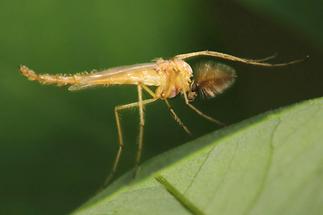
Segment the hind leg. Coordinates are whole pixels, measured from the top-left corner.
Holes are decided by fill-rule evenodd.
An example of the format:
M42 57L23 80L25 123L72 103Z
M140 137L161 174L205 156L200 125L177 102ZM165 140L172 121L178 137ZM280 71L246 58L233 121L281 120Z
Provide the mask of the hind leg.
M118 134L118 143L119 147L115 158L111 172L109 175L106 179L104 185L106 185L110 183L117 170L118 166L122 153L124 146L123 140L122 129L120 121L120 117L119 113L120 111L129 109L134 108L139 106L139 102L133 102L135 103L131 103L123 105L116 106L114 111L116 123ZM142 106L153 102L157 100L155 99L148 99L142 101Z

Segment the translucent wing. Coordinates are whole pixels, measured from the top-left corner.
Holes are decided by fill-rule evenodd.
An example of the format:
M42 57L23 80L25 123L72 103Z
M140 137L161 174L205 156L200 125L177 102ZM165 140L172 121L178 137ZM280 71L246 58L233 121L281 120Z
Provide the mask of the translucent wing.
M199 91L207 97L214 97L217 95L222 93L234 83L236 76L235 70L231 67L224 64L212 62L205 62L198 65L195 70L196 74L195 75L194 83L192 87L192 91Z
M145 63L143 64L138 64L118 67L112 68L97 72L92 72L88 74L83 75L79 75L79 79L78 83L69 87L69 90L73 91L78 90L85 89L91 87L95 87L101 85L125 84L135 84L139 82L145 83L147 85L153 85L158 84L158 77L154 74L156 73L155 68L155 63Z

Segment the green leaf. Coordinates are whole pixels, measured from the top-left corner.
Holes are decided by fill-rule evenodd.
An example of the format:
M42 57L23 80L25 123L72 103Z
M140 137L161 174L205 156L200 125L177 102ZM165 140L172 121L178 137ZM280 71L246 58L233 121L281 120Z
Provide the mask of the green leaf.
M73 214L178 214L311 214L318 214L323 208L323 98L311 100L274 111L266 113L243 122L212 133L152 159L144 164L137 180L131 180L131 173L126 174L100 193L79 209Z

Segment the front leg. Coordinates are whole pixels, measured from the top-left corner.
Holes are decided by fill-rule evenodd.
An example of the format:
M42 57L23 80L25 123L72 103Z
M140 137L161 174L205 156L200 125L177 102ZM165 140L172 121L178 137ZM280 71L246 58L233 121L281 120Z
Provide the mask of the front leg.
M201 51L183 54L177 55L173 58L184 60L195 57L202 56L208 56L217 58L221 58L226 60L244 63L254 65L268 67L275 67L284 66L301 62L305 60L308 56L304 59L300 59L291 61L290 62L274 64L266 63L264 61L271 59L276 55L272 56L262 59L246 59L223 53L214 51L209 51L205 50L207 51Z
M221 126L224 126L224 123L220 122L220 121L213 118L205 114L201 111L196 108L196 107L189 103L189 100L188 100L186 92L183 92L186 105L189 107L199 115L208 120L217 124Z

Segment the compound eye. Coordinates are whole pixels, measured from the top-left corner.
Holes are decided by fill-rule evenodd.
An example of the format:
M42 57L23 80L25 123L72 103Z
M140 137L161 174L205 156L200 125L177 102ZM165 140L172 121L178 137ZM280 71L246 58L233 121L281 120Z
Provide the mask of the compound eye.
M193 80L191 84L191 91L193 92L197 92L199 90L198 87L197 83Z
M197 92L191 91L189 92L188 92L187 96L189 101L191 102L194 101L197 96Z

